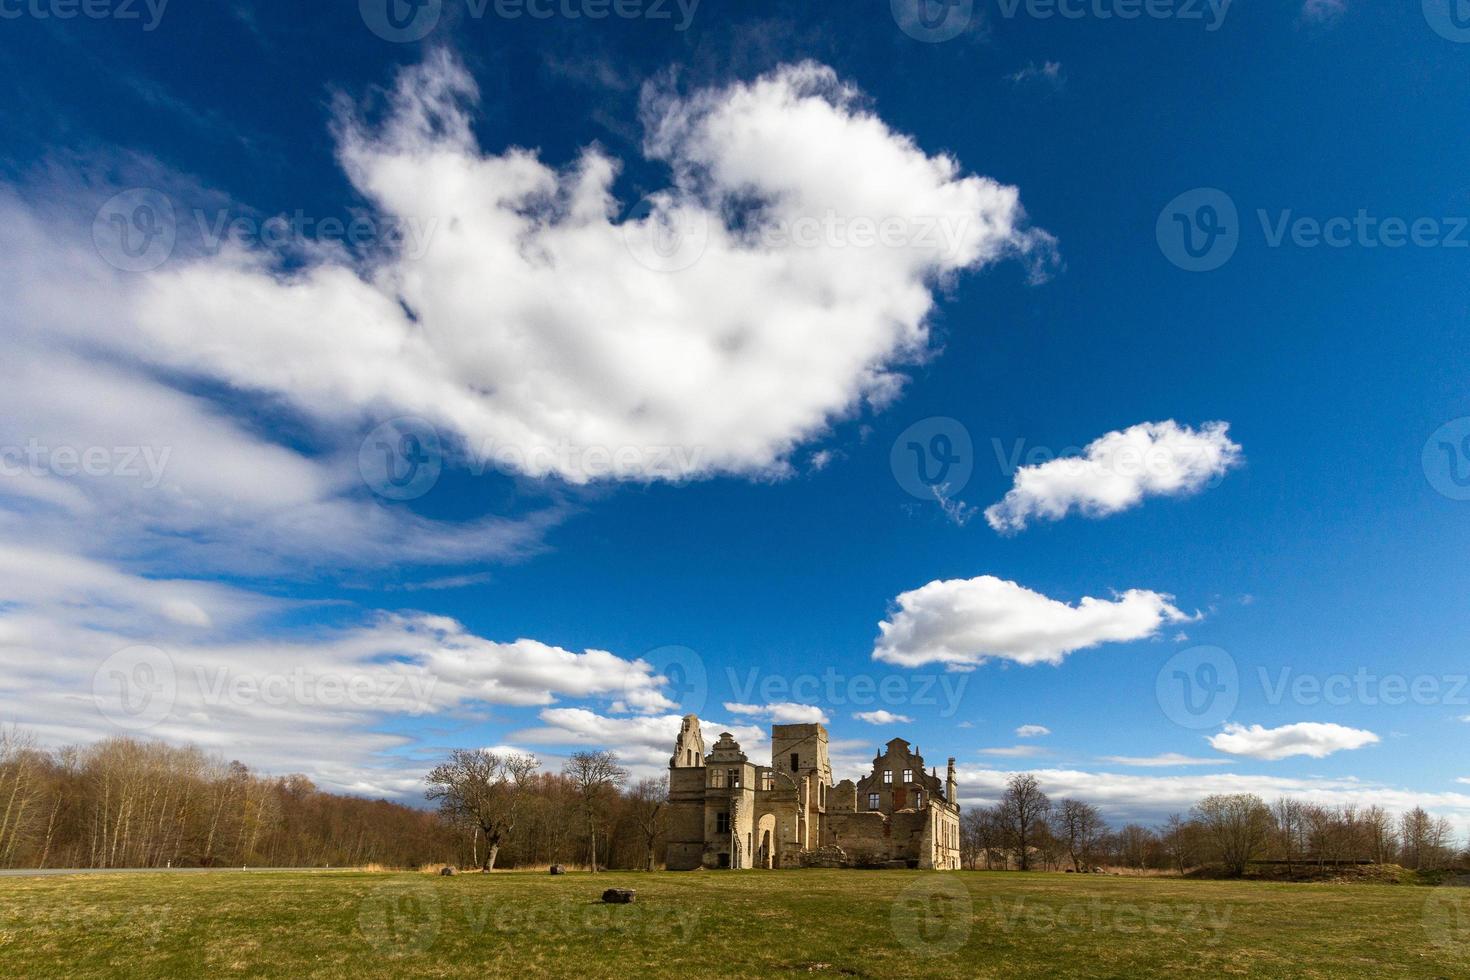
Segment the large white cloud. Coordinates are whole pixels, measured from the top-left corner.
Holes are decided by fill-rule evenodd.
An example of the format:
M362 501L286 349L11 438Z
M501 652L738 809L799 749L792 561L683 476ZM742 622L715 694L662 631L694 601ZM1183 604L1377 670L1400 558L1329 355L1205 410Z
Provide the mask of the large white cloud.
M1330 723L1301 722L1268 729L1260 725L1227 724L1223 732L1209 738L1210 745L1218 751L1265 760L1277 760L1293 756L1322 758L1339 751L1358 749L1379 742L1380 738L1373 732Z
M1229 440L1227 422L1211 422L1196 430L1170 420L1140 424L1105 434L1087 445L1080 455L1063 457L1017 469L1013 487L1002 500L986 509L985 516L992 528L1004 532L1021 531L1033 520L1061 520L1074 510L1088 517L1103 517L1137 506L1146 497L1194 494L1241 462L1241 447Z
M385 121L371 126L346 108L336 128L340 159L352 184L387 218L427 230L418 254L393 250L367 265L322 253L302 269L285 273L258 249L227 248L211 258L167 266L149 279L134 308L147 356L282 397L318 417L336 418L370 409L419 414L463 437L471 453L539 477L648 479L781 472L792 449L864 403L888 402L902 386L901 365L925 352L938 281L1011 255L1044 262L1054 251L1050 236L1026 228L1016 189L962 171L951 157L927 154L868 111L830 69L810 63L784 67L756 81L682 96L656 86L645 93L646 154L671 170L674 182L626 221L611 188L620 164L594 147L561 172L521 148L486 154L476 143L467 118L477 87L462 66L443 53L401 74Z
M1040 663L1059 664L1072 652L1110 642L1124 642L1154 637L1162 625L1193 619L1172 604L1172 596L1145 590L1130 590L1111 600L1085 597L1072 606L993 575L964 580L937 580L896 597L897 610L879 626L880 634L873 652L874 659L909 667L938 662L962 669L996 658L1027 665Z

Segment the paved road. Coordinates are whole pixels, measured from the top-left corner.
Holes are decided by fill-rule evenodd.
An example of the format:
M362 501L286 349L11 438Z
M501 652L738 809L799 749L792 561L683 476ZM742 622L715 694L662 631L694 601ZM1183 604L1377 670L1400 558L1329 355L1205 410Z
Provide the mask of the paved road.
M102 874L193 874L277 872L284 873L325 873L358 870L350 868L297 868L251 867L210 868L183 867L179 868L93 868L71 869L0 869L0 877L17 877Z

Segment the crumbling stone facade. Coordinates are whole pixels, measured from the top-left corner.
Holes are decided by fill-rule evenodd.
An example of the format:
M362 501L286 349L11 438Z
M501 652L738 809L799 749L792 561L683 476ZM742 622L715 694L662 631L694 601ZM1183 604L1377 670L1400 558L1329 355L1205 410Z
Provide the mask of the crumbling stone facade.
M670 870L772 868L811 866L896 866L946 870L959 868L959 810L953 758L945 781L924 771L923 758L902 739L893 738L875 758L873 772L856 783L847 779L833 786L826 729L820 724L772 725L772 758L769 766L751 762L729 732L722 733L707 754L697 716L685 715L670 762L667 866Z

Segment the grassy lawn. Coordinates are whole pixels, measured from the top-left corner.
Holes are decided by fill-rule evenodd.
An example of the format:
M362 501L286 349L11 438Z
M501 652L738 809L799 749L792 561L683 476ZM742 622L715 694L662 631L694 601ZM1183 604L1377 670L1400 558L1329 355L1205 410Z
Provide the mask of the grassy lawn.
M537 975L640 976L744 976L815 972L861 976L1134 977L1141 975L1323 977L1470 977L1470 889L1399 886L1285 884L1003 873L846 872L809 870L741 873L465 874L453 877L337 872L310 874L107 875L0 879L0 975L22 977L239 975L328 977ZM635 887L639 900L630 906L603 906L598 897L609 886Z

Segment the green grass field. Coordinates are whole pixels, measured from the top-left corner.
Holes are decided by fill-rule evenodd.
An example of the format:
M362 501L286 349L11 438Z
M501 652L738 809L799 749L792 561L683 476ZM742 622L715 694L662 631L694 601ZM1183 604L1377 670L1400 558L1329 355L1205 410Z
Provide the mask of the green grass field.
M22 977L243 975L334 977L535 975L741 977L810 973L864 976L1104 977L1237 975L1285 977L1470 977L1470 889L1403 886L1285 884L1005 873L844 872L811 870L743 873L465 874L453 877L348 872L90 876L0 879L0 975ZM610 885L639 890L633 906L603 906L599 894Z

